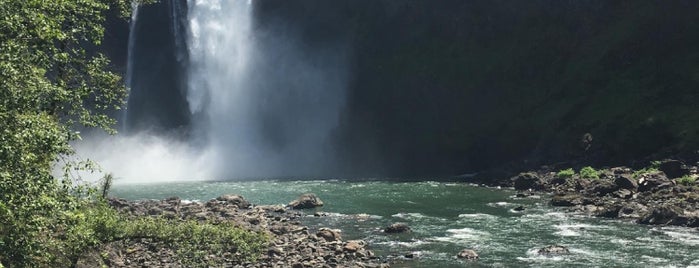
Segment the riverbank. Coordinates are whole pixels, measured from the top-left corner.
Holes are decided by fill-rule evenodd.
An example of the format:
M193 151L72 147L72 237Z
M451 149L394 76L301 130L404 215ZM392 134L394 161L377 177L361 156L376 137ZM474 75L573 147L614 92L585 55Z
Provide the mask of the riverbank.
M567 207L572 212L581 212L592 216L628 220L650 225L668 225L690 227L699 227L699 187L696 183L698 167L678 160L653 161L650 166L636 170L626 167L616 167L597 170L590 167L581 168L578 172L572 169L555 170L549 167L522 173L509 179L478 182L492 186L501 186L514 187L522 197L536 192L551 194L550 205L560 207Z
M205 202L194 202L184 201L177 197L160 200L130 201L116 198L109 199L109 205L127 217L135 220L150 217L178 221L194 220L199 222L222 223L231 223L245 230L269 235L269 248L254 261L238 262L235 254L240 254L238 248L230 248L219 251L201 252L206 262L224 264L228 267L389 267L372 252L366 242L357 240L343 241L340 230L324 228L310 228L301 224L300 219L306 215L301 211L278 205L252 205L240 195L225 195ZM178 256L178 248L170 244L148 237L123 240L109 243L83 257L79 263L78 267L92 267L105 265L109 267L189 267L183 261L186 256ZM190 241L194 243L206 243L206 241Z

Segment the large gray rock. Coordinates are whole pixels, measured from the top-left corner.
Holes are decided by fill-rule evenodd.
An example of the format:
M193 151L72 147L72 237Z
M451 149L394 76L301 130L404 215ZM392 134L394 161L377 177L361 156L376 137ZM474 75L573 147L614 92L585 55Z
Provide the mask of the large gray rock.
M234 205L241 209L248 208L252 205L240 195L224 195L217 198L215 199L218 201L225 202L225 203Z
M662 225L669 224L681 215L682 215L682 210L674 206L666 205L656 208L652 209L650 212L645 214L638 222L642 224L657 225Z
M409 232L412 230L411 229L407 224L403 223L395 223L385 228L384 231L386 233L404 233Z
M288 206L292 207L294 209L307 209L319 207L324 205L324 203L315 195L311 193L307 193L309 194L304 194L300 196L297 200L292 201Z
M667 178L664 172L650 172L652 173L641 174L639 175L638 184L638 191L640 192L653 191L665 188L671 187L673 186L673 182Z
M546 256L553 255L559 255L568 254L569 252L568 248L564 246L556 245L550 245L552 246L547 246L538 250L538 254L543 255L548 255Z
M591 193L600 196L604 196L610 193L612 193L619 189L619 187L614 183L610 181L606 180L595 180L593 183L591 190Z
M479 256L474 250L470 249L464 249L457 254L457 257L461 259L471 260L475 260L479 259Z
M529 190L527 189L539 190L543 189L543 183L541 179L537 174L533 173L522 173L512 178L515 190Z
M316 233L316 237L317 236L324 239L329 242L336 241L341 241L341 235L338 231L326 228L322 228Z
M551 203L552 206L557 206L568 207L572 206L581 205L583 204L583 196L582 196L578 194L565 194L563 195L557 195L552 198Z
M668 178L678 178L690 174L690 170L684 164L684 163L678 160L663 160L657 168L662 171L666 174Z
M624 189L631 190L635 190L638 188L638 184L636 180L629 174L617 174L615 177L615 183L619 188Z

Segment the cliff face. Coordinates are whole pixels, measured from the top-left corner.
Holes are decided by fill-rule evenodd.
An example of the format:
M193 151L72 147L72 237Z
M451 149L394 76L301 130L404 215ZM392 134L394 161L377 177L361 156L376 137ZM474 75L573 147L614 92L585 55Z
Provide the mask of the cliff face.
M339 40L351 47L350 81L346 109L336 133L337 151L343 155L347 173L395 175L454 174L489 168L510 161L532 164L574 159L595 164L623 163L655 154L690 152L699 145L699 48L699 19L699 1L563 1L447 0L443 1L405 0L298 0L256 0L256 24L259 29L292 29L298 33L303 43L311 48Z
M697 146L699 110L696 103L699 92L699 24L695 17L699 9L699 3L690 1L385 1L334 1L332 7L319 7L317 1L265 1L263 5L274 14L303 25L308 43L319 42L324 32L347 34L354 50L350 94L341 140L343 150L358 151L347 159L356 166L374 167L364 161L362 150L373 148L388 169L411 174L456 173L461 171L481 169L511 161L542 163L574 159L596 163L624 162L657 153L688 151Z

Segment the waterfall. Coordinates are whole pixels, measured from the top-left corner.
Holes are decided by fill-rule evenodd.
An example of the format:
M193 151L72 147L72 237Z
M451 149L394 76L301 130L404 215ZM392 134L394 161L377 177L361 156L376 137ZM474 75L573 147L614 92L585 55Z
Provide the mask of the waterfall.
M264 27L257 27L254 16L254 1L236 0L173 0L136 8L131 22L127 82L131 89L128 104L128 134L115 137L91 137L75 145L82 156L98 161L105 170L129 181L198 180L208 179L225 180L244 178L296 177L311 177L328 176L336 164L331 139L344 104L345 56L341 46L324 45L310 49L284 23L266 23Z
M330 135L337 123L344 99L344 73L341 69L343 57L337 50L321 48L317 51L304 51L294 37L287 33L254 29L252 1L189 0L189 86L187 96L191 113L197 118L193 123L197 138L204 140L207 162L212 168L214 176L231 177L307 176L320 174L331 166L332 158Z
M129 24L129 29L127 55L127 68L125 76L125 83L128 89L132 87L131 83L133 75L133 61L131 60L133 56L133 49L135 42L135 38L136 34L135 27L137 20L138 16L139 6L136 2L132 2L132 13L131 18ZM122 130L127 131L128 121L128 113L127 109L124 109L121 126ZM128 102L128 95L127 97L127 104Z

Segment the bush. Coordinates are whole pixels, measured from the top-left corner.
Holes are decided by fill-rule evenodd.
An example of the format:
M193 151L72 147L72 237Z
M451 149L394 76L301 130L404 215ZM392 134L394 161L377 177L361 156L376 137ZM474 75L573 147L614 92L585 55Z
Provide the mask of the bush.
M695 184L696 182L697 177L692 175L686 175L682 177L677 179L677 183L681 185L683 185L690 186Z
M557 177L561 178L566 179L573 177L575 175L575 171L571 168L567 168L569 169L562 170L557 173Z
M586 166L581 169L579 173L582 178L595 179L599 179L599 172L593 168L589 166Z
M208 260L204 257L212 254L219 256L227 252L235 253L235 261L255 261L267 246L270 237L266 234L254 232L243 229L230 222L215 223L211 222L199 222L192 220L185 221L169 220L162 218L143 217L136 220L124 222L122 230L124 238L132 238L147 237L164 243L177 249L178 256L183 264L188 267L205 267L209 266L220 267L225 265L221 263L214 263L214 260Z

